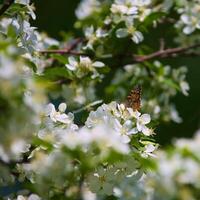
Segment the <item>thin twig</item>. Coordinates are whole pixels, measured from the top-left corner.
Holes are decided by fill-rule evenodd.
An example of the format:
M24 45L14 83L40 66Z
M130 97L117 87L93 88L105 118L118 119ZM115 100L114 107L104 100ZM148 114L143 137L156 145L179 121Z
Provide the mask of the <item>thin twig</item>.
M2 16L6 11L14 2L14 0L5 0L1 8L0 9L0 16Z
M78 39L74 39L74 40L69 46L68 45L66 49L69 51L71 51L77 47L79 43L83 42L84 41L83 38L76 38Z
M30 161L27 156L25 157L20 160L16 161L12 161L6 162L1 159L0 160L0 164L5 166L10 167L15 166L17 164L25 164L30 162Z
M64 49L50 50L45 50L39 51L39 53L50 54L64 54L79 55L86 55L86 54L82 52L74 51L74 50L77 46L80 43L84 41L83 38L78 38L76 39L69 45Z
M161 51L164 50L165 46L165 43L164 38L161 38L160 41L160 49Z
M84 107L77 110L73 111L74 114L76 114L82 111L90 108L97 105L101 104L103 101L102 100L98 100L96 101L91 103L85 106Z
M77 55L87 55L85 53L81 52L74 51L66 49L61 49L57 50L45 50L39 51L39 53L46 54L62 54Z

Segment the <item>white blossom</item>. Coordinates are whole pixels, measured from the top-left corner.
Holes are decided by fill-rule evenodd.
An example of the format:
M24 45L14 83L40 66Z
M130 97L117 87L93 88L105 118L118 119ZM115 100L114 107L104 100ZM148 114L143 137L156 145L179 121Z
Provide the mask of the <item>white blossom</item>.
M41 199L38 195L34 194L29 195L31 196L26 197L22 195L18 195L16 200L41 200Z
M68 59L69 64L66 64L66 66L69 70L74 71L78 68L78 63L74 57L70 56Z
M181 90L185 96L186 96L190 95L188 93L189 88L190 90L189 84L185 81L181 81L180 84Z
M182 121L182 119L179 115L179 114L174 106L171 106L170 112L171 118L173 121L177 123L181 123Z
M28 152L31 145L26 143L26 141L22 140L16 140L12 143L11 148L12 153L17 155L21 153L25 153Z
M154 145L152 144L147 144L145 147L145 149L143 155L144 157L148 156L155 157L155 154L152 153L158 148Z
M61 113L62 111L62 113L66 111L67 106L66 103L61 103L58 108Z
M97 144L97 146L106 151L109 147L117 152L125 154L129 152L129 147L121 141L121 137L117 134L116 134L114 130L113 130L109 127L102 124L100 124L91 129L84 127L83 128L79 130L79 132L75 134L71 133L64 135L62 141L68 147L73 149L77 147L86 147L92 143Z
M151 119L150 115L148 114L142 114L137 111L133 114L136 116L133 116L137 119L137 123L136 123L138 131L143 133L143 134L148 136L152 134L152 130L150 129L146 126L145 125L149 123L150 123Z
M125 22L126 24L126 28L122 28L118 29L117 28L116 35L118 38L122 38L126 37L130 35L132 40L137 44L143 41L143 36L141 32L137 30L136 29L134 26L134 18L130 17L128 17Z
M89 49L93 50L93 47L94 43L100 39L102 39L108 36L108 35L107 31L101 28L100 27L95 30L93 26L92 26L85 28L84 33L86 38L88 42L87 42L86 46L83 47L83 49Z
M98 73L96 70L96 69L104 67L106 65L102 62L98 61L91 62L93 61L88 57L84 56L80 56L79 61L77 61L74 57L70 56L68 59L69 64L64 65L68 68L66 69L68 69L72 71L76 71L76 73L78 77L81 77L90 72L91 72L94 74L90 77L95 78L100 75Z
M130 7L125 5L126 4L112 4L111 11L114 13L119 14L132 15L136 15L138 12L138 8L136 6L132 5Z
M121 140L125 143L129 143L130 141L131 140L129 135L135 134L139 132L138 131L136 127L134 129L132 126L132 122L129 120L127 120L122 126L120 123L116 118L116 122L114 126L115 128L115 129L120 136L121 136Z
M49 104L46 109L46 115L50 117L52 121L56 122L60 122L66 124L70 124L73 120L74 117L72 113L69 113L68 115L62 112L64 112L66 108L66 105L64 104L60 104L59 106L59 110L61 110L57 112L54 105L53 104Z
M100 5L100 3L96 0L85 0L81 1L81 2L76 10L76 15L78 18L79 19L84 19L94 12L95 11L97 11Z

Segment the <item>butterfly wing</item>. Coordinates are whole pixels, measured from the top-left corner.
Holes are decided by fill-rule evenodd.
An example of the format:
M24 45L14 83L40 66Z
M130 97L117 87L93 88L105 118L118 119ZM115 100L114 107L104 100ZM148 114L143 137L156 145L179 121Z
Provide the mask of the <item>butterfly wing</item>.
M135 112L136 110L139 111L141 107L141 92L142 90L140 85L137 85L130 93L127 98L127 106L132 108Z

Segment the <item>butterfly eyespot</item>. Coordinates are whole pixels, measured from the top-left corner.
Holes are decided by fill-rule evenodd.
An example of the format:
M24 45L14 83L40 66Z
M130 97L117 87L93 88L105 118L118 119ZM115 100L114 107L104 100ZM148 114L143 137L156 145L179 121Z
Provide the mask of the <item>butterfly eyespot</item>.
M131 107L135 112L136 110L139 111L141 107L141 94L142 90L140 85L136 85L138 86L135 86L133 90L132 89L130 93L127 97L127 101L126 105L127 107Z

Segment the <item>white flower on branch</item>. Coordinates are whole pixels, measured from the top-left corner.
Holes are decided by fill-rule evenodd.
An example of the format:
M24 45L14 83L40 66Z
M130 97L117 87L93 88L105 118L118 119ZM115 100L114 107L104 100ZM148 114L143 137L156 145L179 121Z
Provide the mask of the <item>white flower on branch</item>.
M38 195L34 194L32 194L28 197L22 196L23 195L18 195L16 200L41 200L41 199Z
M85 0L81 1L81 2L76 10L76 12L75 12L77 17L79 18L77 19L84 19L88 17L90 15L95 11L99 11L98 10L100 6L100 2L97 1L99 0Z
M93 50L93 47L94 43L100 39L105 38L107 35L108 37L108 35L107 31L101 28L97 28L96 31L93 26L91 26L86 28L85 27L84 33L87 40L87 42L86 46L83 47L84 51L85 49L89 49Z
M138 131L143 133L143 134L148 136L153 134L153 131L146 126L146 124L150 123L151 119L151 118L149 114L142 114L137 111L135 113L134 111L134 116L137 120L137 123L136 123Z
M119 134L123 143L129 143L131 139L130 140L130 135L138 133L138 131L136 127L134 129L132 126L133 122L132 124L131 120L124 121L126 122L122 125L121 126L120 122L116 119L115 127L114 128L117 132L117 134Z
M90 58L88 57L84 57L80 56L80 61L78 62L74 57L70 56L68 60L69 62L69 64L66 64L66 66L69 70L74 71L78 69L78 68L81 69L88 70L90 71L94 68L92 67L100 68L105 66L105 64L99 61L92 62Z
M74 118L74 117L72 113L68 113L68 115L64 113L66 109L67 105L64 103L63 103L59 105L59 111L56 111L56 110L54 105L50 103L47 107L46 110L46 115L49 116L52 121L56 122L65 123L63 124L68 124L72 123L72 122Z
M181 90L184 95L187 96L189 95L188 92L190 88L188 83L185 81L181 81L180 84Z
M153 155L153 153L157 148L158 147L152 144L148 144L145 146L144 153L142 155L145 157L151 156L152 157L156 157L154 153Z
M112 4L111 11L112 13L119 14L132 15L136 15L138 12L138 10L136 6L130 5L132 6L128 6L121 4Z
M80 78L89 73L90 72L92 72L91 78L93 78L93 79L99 76L99 74L96 69L100 68L105 67L105 64L103 62L97 61L92 62L92 60L88 57L84 56L80 56L79 61L72 56L71 55L68 59L68 61L69 63L65 65L69 70L76 72L76 75Z
M137 30L136 29L134 26L134 18L130 17L128 17L125 22L126 26L126 28L121 28L117 29L116 34L116 35L118 38L122 38L126 37L130 35L133 42L135 42L137 44L141 42L142 40L143 42L143 36L141 32Z

